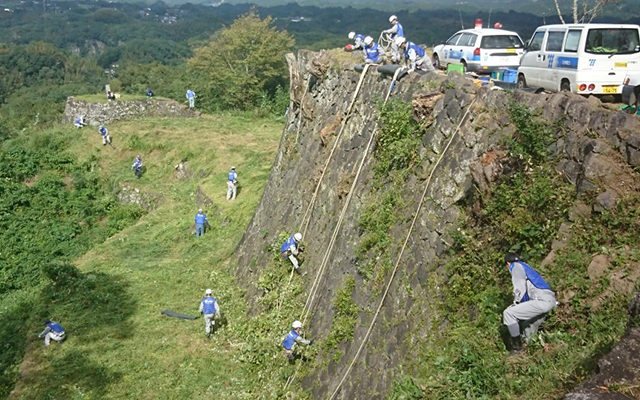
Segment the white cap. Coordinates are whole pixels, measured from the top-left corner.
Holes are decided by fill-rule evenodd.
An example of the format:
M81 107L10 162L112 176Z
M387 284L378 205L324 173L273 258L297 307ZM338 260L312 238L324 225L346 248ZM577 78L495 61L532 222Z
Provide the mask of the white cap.
M371 36L367 36L364 41L365 45L369 45L373 42L373 38Z
M348 36L349 39L352 40L355 38L355 31L354 33L353 31L349 33Z
M200 213L204 212L203 211L201 208L197 211Z
M389 17L389 21L390 23L394 21L395 20L397 20L397 16L396 15L392 15Z
M399 46L406 42L406 38L402 37L403 36L399 36L395 38L395 45L398 46Z
M298 232L294 234L294 239L296 242L300 242L302 239L302 234Z
M210 289L206 289L205 291L205 295L210 295L212 294L212 290Z
M292 327L294 329L300 328L302 327L302 323L299 321L297 320L293 322Z
M233 166L232 165L231 170L235 170L235 166Z

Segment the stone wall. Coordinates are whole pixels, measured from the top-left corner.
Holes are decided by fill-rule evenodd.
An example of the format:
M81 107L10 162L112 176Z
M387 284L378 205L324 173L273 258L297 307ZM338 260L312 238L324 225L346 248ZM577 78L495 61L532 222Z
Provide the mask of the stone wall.
M493 176L500 173L500 164L486 161L499 159L501 141L515 132L506 109L510 101L519 101L538 108L548 120L564 120L565 130L559 133L554 148L560 160L558 169L583 190L595 190L603 184L619 191L619 179L602 180L605 175L613 177L639 165L640 121L628 115L603 109L599 102L568 94L536 95L518 92L512 97L507 92L478 87L464 78L411 74L396 84L391 97L413 102L415 116L426 126L419 153L423 162L408 179L401 195L407 215L391 229L394 243L391 253L394 261L420 199L427 177L451 138L451 145L435 172L398 272L367 345L337 397L343 399L366 399L386 397L399 365L415 356L410 345L414 339L426 335L431 319L429 301L439 289L429 287L428 277L442 261L452 241L449 235L462 211L461 201L472 193L474 185L490 185ZM237 251L238 263L237 275L247 290L247 298L253 305L252 312L259 312L259 291L256 286L261 266L269 264L272 255L264 250L267 244L275 243L281 232L293 233L298 229L335 140L360 75L323 53L301 51L296 58L289 55L292 105L286 122L278 154L262 199ZM338 350L345 353L338 361L328 361L325 368L310 373L303 381L303 386L311 391L314 398L327 398L341 379L364 337L381 296L356 271L355 249L362 235L357 218L373 198L372 188L374 156L370 155L366 162L322 280L307 328L314 337L326 337L332 328L334 296L349 275L356 280L355 298L360 314L353 341L341 344ZM366 77L352 115L346 121L345 130L320 187L305 238L305 267L309 271L305 291L309 291L322 260L369 138L375 129L379 103L389 89L391 79L374 72Z
M72 123L79 115L84 115L85 121L91 125L106 124L112 123L117 121L142 117L178 117L189 118L198 117L200 113L189 109L188 107L172 100L159 100L117 101L102 102L104 103L78 100L73 97L69 97L67 101L63 118L61 123Z

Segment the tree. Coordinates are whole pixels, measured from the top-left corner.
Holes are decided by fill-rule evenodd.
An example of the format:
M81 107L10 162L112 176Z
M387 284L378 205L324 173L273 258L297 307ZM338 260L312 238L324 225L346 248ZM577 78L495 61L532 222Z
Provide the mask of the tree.
M294 39L285 31L278 31L272 24L272 20L269 16L262 20L253 9L250 12L240 17L229 27L223 29L212 36L210 42L203 47L194 50L194 56L189 61L189 66L198 78L194 86L202 105L208 108L224 107L229 108L248 108L256 105L266 92L272 97L278 86L285 85L288 75L284 56L294 46Z
M591 23L598 14L601 14L605 6L618 2L618 0L572 0L572 11L573 23ZM562 15L561 6L560 8L559 0L554 0L557 13L562 23L566 23Z

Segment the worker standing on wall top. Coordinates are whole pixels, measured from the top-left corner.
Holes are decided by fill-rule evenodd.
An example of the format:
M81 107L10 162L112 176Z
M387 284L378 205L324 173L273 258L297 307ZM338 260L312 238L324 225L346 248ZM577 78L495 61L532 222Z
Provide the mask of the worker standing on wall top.
M381 63L383 56L383 51L381 47L375 42L371 36L367 36L364 41L365 46L363 50L365 58L365 63L369 64L372 63Z
M355 32L350 32L348 36L349 39L354 41L354 44L352 48L354 50L363 49L364 47L364 41L366 37L365 36L360 34L356 34Z
M84 117L85 116L81 115L74 121L74 126L79 129L80 129L87 125L84 121Z
M40 338L44 337L44 345L45 347L49 346L52 339L59 343L63 342L66 334L64 328L59 324L50 320L46 320L43 324L47 327L37 336Z
M205 322L205 332L208 339L211 335L211 332L215 325L215 318L219 318L220 314L219 306L216 300L212 295L212 289L206 289L205 296L202 300L199 307L199 312L203 315Z
M435 72L435 69L430 58L424 49L412 42L408 41L403 37L396 37L395 42L399 49L404 52L405 61L409 63L409 68L408 72L412 72L417 69Z
M231 199L235 200L236 196L237 188L237 174L233 165L228 175L227 185L228 184L227 196L227 200Z
M196 97L195 93L190 89L188 89L186 93L186 97L188 100L189 104L189 108L194 108L195 97Z
M520 334L520 321L525 328L525 339L527 343L533 337L544 320L545 315L557 305L554 293L550 287L536 271L520 259L516 253L506 253L504 260L512 276L514 303L503 311L503 322L507 327L511 337L512 349L509 355L514 355L522 351L522 344Z
M307 345L311 345L313 343L313 339L309 340L304 339L301 335L302 327L302 322L295 320L292 325L292 329L285 338L282 343L286 357L292 362L295 360L294 351L294 347L296 343Z
M300 243L302 239L302 234L298 232L289 238L281 247L281 254L283 258L288 258L293 265L295 270L298 274L302 275L302 272L300 270L299 263L296 257L299 253L303 251Z
M202 209L199 209L197 215L196 213L195 219L196 237L200 237L200 236L204 235L205 231L205 226L204 228L205 222L209 227L210 225L208 219L205 214L204 214Z
M107 128L103 125L100 125L99 128L99 132L102 137L103 145L103 146L107 144L107 143L111 145L111 139L108 132Z
M133 170L134 168L134 174L138 180L142 175L142 171L143 163L140 155L137 155L131 167Z
M388 29L383 31L382 33L387 35L391 41L391 59L392 63L396 64L400 62L401 58L400 51L394 40L399 37L405 37L403 26L399 22L396 15L392 15L389 17L389 21L392 25L392 27Z

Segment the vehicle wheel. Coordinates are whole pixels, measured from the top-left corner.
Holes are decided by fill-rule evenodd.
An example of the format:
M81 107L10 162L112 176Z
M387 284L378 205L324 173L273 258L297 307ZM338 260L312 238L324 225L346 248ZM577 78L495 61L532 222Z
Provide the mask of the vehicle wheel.
M517 80L517 87L518 89L522 89L527 88L527 85L525 76L523 74L519 74Z
M571 92L571 85L569 81L565 80L563 80L561 84L560 89L563 92Z
M437 70L441 69L442 68L440 62L439 57L438 55L434 53L434 65Z

